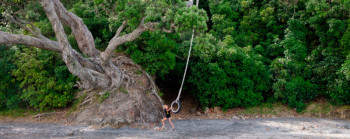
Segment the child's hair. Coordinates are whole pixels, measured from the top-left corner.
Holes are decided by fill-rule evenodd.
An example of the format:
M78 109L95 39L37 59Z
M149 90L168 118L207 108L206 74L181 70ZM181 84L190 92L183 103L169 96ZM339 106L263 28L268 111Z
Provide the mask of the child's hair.
M163 105L163 109L165 109L169 107L167 105Z

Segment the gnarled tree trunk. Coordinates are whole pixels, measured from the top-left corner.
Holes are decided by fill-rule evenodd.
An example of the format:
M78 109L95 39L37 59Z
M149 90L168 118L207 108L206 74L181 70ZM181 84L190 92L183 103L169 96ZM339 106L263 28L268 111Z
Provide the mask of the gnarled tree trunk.
M51 23L58 41L53 41L42 35L38 29L32 26L36 30L26 27L26 23L10 18L12 22L32 33L35 37L22 35L12 34L0 31L0 44L22 44L61 53L63 60L71 73L79 78L78 86L85 91L78 93L78 97L85 97L81 103L79 111L74 117L77 122L98 125L110 125L117 126L121 123L141 122L146 123L158 121L161 117L161 110L162 100L157 94L156 86L152 78L137 65L133 63L130 58L121 55L117 55L113 52L118 46L126 42L133 41L143 32L149 30L154 30L158 23L150 22L144 24L142 20L139 26L131 33L119 36L127 24L127 20L119 27L115 35L109 43L105 51L101 52L95 48L94 39L91 33L83 22L81 18L70 12L66 9L59 0L41 0L42 7ZM63 24L70 27L76 39L80 51L89 58L85 58L78 52L72 48L68 41L67 36L63 28ZM103 101L105 95L110 95L107 99ZM163 30L170 33L173 30L169 30ZM140 72L141 70L143 74L136 74Z

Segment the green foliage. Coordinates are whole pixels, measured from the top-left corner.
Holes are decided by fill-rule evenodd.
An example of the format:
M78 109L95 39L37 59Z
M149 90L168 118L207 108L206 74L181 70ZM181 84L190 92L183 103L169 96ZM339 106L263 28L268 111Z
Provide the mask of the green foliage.
M306 39L306 35L305 30L306 32L305 24L304 24L299 20L298 20L293 19L288 21L289 26L286 30L286 32L285 39L280 43L284 46L285 50L284 53L286 58L293 61L305 61L306 56L307 56L305 43Z
M305 59L307 55L306 40L306 33L305 24L299 20L295 19L288 20L288 26L285 37L281 42L285 50L284 52L285 56L284 58L277 58L271 63L270 67L273 72L274 76L274 82L273 86L274 96L280 99L283 103L287 103L289 106L297 108L298 113L306 107L305 102L308 102L313 99L317 96L317 86L309 81L308 79L311 73L310 69L306 66L307 64Z
M31 48L13 47L9 47L1 46L0 69L0 79L1 84L0 89L0 109L17 109L26 105L26 104L40 110L46 110L54 108L66 107L73 99L74 91L73 85L77 79L71 75L64 63L60 60L59 55L49 52Z
M350 52L349 55L348 54L347 59L343 64L340 70L340 73L338 74L342 74L347 78L345 79L349 81L350 79Z
M177 28L178 31L186 31L193 28L194 29L197 31L206 31L207 29L206 23L208 20L208 18L205 11L201 9L199 9L195 6L194 6L190 8L185 7L178 10L175 16L174 15L175 21L173 22L178 25Z
M99 102L101 103L105 100L110 96L111 92L108 91L106 92L99 98Z
M349 101L350 95L350 80L346 78L342 72L339 72L338 75L338 77L335 82L333 86L332 85L333 90L331 90L329 94L330 98L330 100L333 104L340 105L349 105L350 103L350 99Z
M120 91L126 94L128 93L128 91L122 87L120 87Z
M30 109L18 108L11 108L13 109L8 109L0 111L0 116L5 116L17 118L17 117L21 117L34 115L38 113L39 112L34 111Z
M185 2L178 0L170 0L172 1L164 0L148 1L138 0L114 1L96 0L94 1L90 1L80 2L73 5L72 11L84 20L84 22L92 33L95 39L96 47L101 50L104 50L108 44L109 40L114 36L116 31L123 21L127 21L127 25L121 35L131 32L142 23L147 24L147 22L157 22L156 28L161 29L168 29L175 24L176 31L184 31L191 30L194 28L198 31L203 31L207 30L206 22L209 21L205 11L196 7L189 8L185 7ZM74 44L74 38L71 34L69 41Z
M20 82L19 87L21 88L20 97L21 101L27 102L31 106L37 109L42 110L65 107L73 100L75 89L72 87L76 80L76 78L69 73L68 68L64 64L59 58L59 55L52 52L45 51L34 48L24 48L23 51L16 51L16 57L17 59L14 64L17 66L17 69L13 70L12 73L16 78L16 80Z
M160 92L158 94L160 97L164 96L164 93Z
M317 86L314 84L310 83L310 81L306 81L303 77L298 76L288 81L283 79L279 79L275 84L274 82L273 88L276 92L275 91L275 96L281 98L281 99L283 103L287 103L290 107L293 107L297 109L297 112L301 112L305 107L305 102L308 102L316 97L317 93L317 91L315 90Z
M240 48L234 44L226 43L227 42L233 42L229 40L220 41L216 40L212 35L208 34L197 38L196 43L193 49L194 50L193 59L197 59L191 66L191 73L187 81L195 86L194 92L203 106L220 106L226 109L241 106L246 107L259 105L263 100L262 94L266 92L269 88L269 81L267 67L256 57L258 57L251 48ZM230 37L226 38L230 40Z
M336 1L332 2L311 0L301 1L281 1L277 0L267 1L261 1L239 0L235 1L223 0L209 0L210 19L213 24L208 32L212 35L201 36L197 38L190 64L190 71L188 85L192 85L191 89L203 106L221 106L225 108L240 106L249 106L258 104L264 100L273 102L279 100L295 108L299 112L303 110L308 102L321 95L327 97L331 101L338 104L347 104L348 92L349 62L343 58L350 53L346 41L349 40L345 31L348 27L347 23L349 12L348 4L343 1ZM258 81L267 81L259 85L254 78L261 75L250 76L244 72L233 72L246 65L236 61L249 59L258 62L262 66L255 66L249 65L250 69L241 70L247 72L259 67L263 76ZM189 43L186 34L181 34L183 42L179 46L176 55L186 56ZM180 59L176 64L175 72L183 72L184 64ZM264 89L250 91L242 86L263 86ZM235 55L231 54L228 58L221 58L233 50ZM253 98L257 100L256 104L248 102ZM248 55L250 58L240 58L241 55ZM239 83L230 80L239 80ZM224 49L226 53L219 51ZM274 80L269 80L269 76ZM240 97L245 95L249 97ZM249 54L241 54L243 52Z
M154 32L145 32L134 42L129 45L124 45L128 48L121 48L126 50L126 51L130 56L133 60L135 62L143 66L146 71L151 74L157 74L159 77L164 78L164 75L168 74L170 70L173 70L176 62L175 59L174 48L178 46L176 40L179 36L177 35L166 34Z
M342 37L341 40L341 45L345 51L345 52L343 53L348 54L350 53L350 18L348 21L348 26L346 31Z
M327 47L329 48L317 48L321 50L321 51L317 50L313 50L313 52L309 60L311 62L310 67L312 69L313 75L312 81L318 84L319 86L320 94L321 92L324 96L329 97L329 93L334 89L333 85L334 86L338 77L337 73L342 64L344 60L344 59L339 48L331 48Z
M14 53L15 55L15 50L12 49L3 45L0 45L0 109L7 108L11 109L20 107L20 102L21 102L20 98L18 94L19 88L19 84L11 74L12 70L16 69L16 65L14 64L15 58Z
M348 26L346 31L342 37L341 40L341 45L344 51L343 52L346 56L347 54L347 61L346 59L343 65L342 64L341 72L346 75L347 80L350 80L350 18L348 21ZM349 4L350 6L350 1Z

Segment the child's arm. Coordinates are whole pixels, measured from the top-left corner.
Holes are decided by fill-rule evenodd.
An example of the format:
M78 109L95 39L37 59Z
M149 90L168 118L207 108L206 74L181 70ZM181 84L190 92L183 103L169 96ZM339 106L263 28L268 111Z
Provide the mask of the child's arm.
M169 111L174 107L169 107L171 108L167 109L167 111Z

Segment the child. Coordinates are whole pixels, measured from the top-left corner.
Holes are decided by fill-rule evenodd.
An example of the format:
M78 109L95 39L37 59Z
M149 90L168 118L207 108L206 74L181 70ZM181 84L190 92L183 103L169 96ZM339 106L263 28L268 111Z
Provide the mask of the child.
M172 107L168 108L167 104L166 106L165 104L163 107L165 114L165 116L162 120L162 124L163 124L162 128L165 128L164 123L165 120L169 119L170 124L171 124L173 130L175 130L175 129L171 121L171 115L170 114Z

